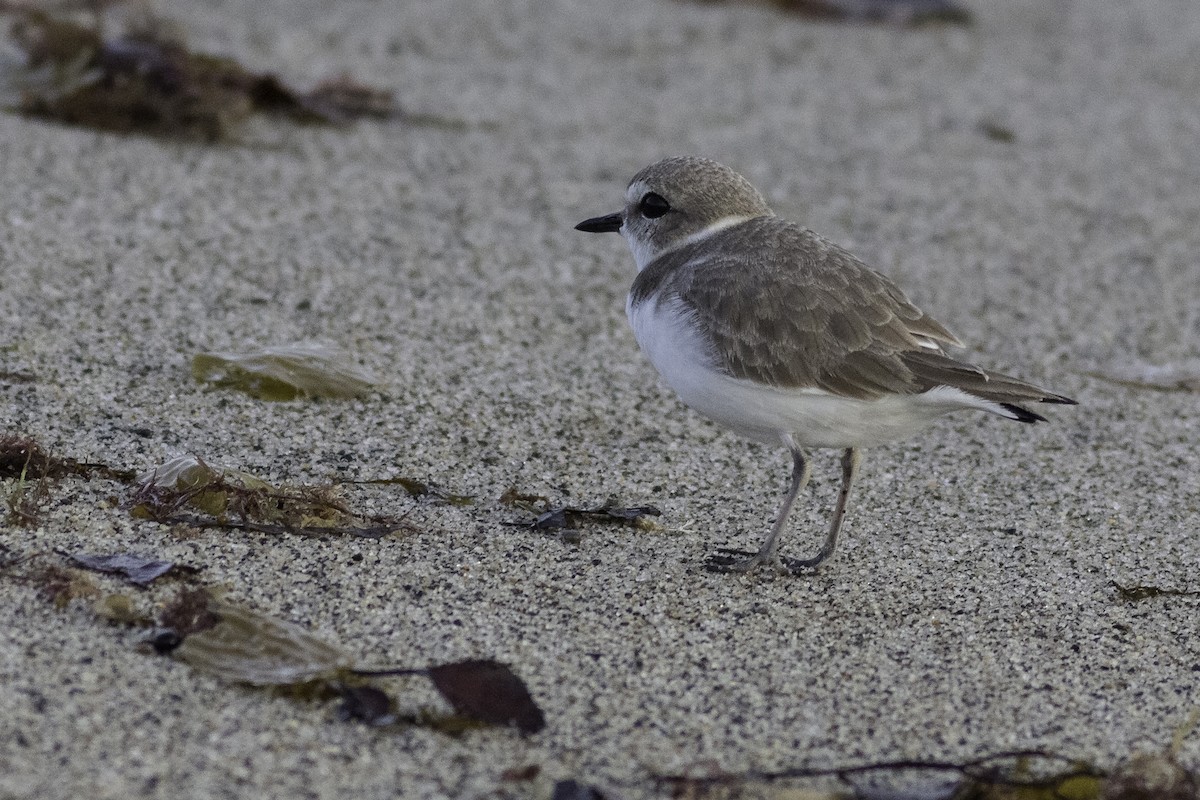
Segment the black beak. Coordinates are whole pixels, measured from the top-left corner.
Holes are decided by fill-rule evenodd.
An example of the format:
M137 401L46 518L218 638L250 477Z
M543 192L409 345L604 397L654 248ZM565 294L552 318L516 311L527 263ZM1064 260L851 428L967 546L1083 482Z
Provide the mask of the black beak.
M576 230L587 232L618 232L623 224L623 216L620 212L588 219L575 226Z

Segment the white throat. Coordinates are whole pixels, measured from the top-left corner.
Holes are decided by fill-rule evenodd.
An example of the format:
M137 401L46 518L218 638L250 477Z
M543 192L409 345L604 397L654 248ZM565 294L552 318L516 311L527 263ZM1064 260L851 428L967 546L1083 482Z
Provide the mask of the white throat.
M709 237L720 231L747 221L754 217L735 215L722 218L712 223L699 231L688 236L665 247L655 248L648 241L628 235L622 230L622 234L626 239L633 255L639 272L660 256Z

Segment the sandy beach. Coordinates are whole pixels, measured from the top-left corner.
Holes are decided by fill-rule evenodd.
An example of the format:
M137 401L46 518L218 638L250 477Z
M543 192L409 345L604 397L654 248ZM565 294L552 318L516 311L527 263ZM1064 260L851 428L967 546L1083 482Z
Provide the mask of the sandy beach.
M363 664L424 665L483 658L506 662L527 684L548 724L530 737L501 726L451 736L422 725L381 728L336 719L336 701L305 701L235 685L138 647L147 630L100 620L86 595L57 608L14 567L0 582L0 798L550 797L556 782L572 778L621 799L671 796L656 774L828 767L907 759L963 762L1003 750L1042 749L1113 771L1139 752L1163 753L1200 701L1196 595L1124 599L1114 584L1200 592L1200 395L1107 380L1122 369L1200 360L1199 17L1188 1L970 3L971 27L824 24L751 3L513 0L429 3L172 0L153 5L200 48L307 85L340 73L393 91L405 117L316 127L258 115L224 143L105 133L0 112L0 432L32 437L57 456L143 474L181 453L282 484L339 484L352 507L412 526L386 538L314 537L160 524L129 513L130 483L94 475L57 478L32 524L0 523L0 563L33 554L134 552L202 568L194 579L255 610L307 627ZM739 439L681 405L637 349L623 312L635 265L622 239L574 232L577 221L619 209L628 179L645 164L681 152L711 157L747 175L779 213L831 238L891 277L969 346L961 355L1078 399L1034 427L979 414L955 414L912 440L867 452L836 555L812 577L713 574L702 567L716 547L757 548L787 487L787 453ZM303 342L339 348L377 384L359 399L268 402L192 379L192 356ZM508 524L531 515L500 501L510 488L560 506L657 506L656 529L587 521L570 536ZM817 549L837 492L837 452L820 451L782 547L796 557ZM382 680L402 712L449 711L425 680ZM102 594L123 593L153 616L180 581L134 590L112 575L86 575ZM401 485L348 483L404 477L473 498L463 505L410 495ZM825 778L747 788L766 797L785 786L848 792L847 784ZM1173 755L1187 769L1200 770L1200 734L1192 731ZM869 779L904 787L930 778L884 773Z

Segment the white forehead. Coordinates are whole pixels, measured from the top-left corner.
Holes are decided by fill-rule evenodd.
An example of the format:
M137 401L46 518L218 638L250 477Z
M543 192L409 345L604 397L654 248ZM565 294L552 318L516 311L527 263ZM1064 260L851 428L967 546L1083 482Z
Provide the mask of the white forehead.
M647 193L652 190L644 180L636 180L628 186L625 197L627 203L632 204L639 201Z

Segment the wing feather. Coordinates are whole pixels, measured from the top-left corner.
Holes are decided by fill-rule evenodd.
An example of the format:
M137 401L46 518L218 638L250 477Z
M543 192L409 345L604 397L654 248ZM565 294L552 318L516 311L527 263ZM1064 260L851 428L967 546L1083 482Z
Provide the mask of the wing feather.
M701 242L668 253L640 273L633 287L634 303L647 299L656 291L679 298L711 334L718 361L732 376L786 388L816 388L855 398L874 399L889 393L917 393L926 388L900 354L924 349L922 340L957 344L956 337L910 302L894 283L832 243L807 230L777 218L763 217L726 229ZM743 258L758 253L761 262L747 266Z

